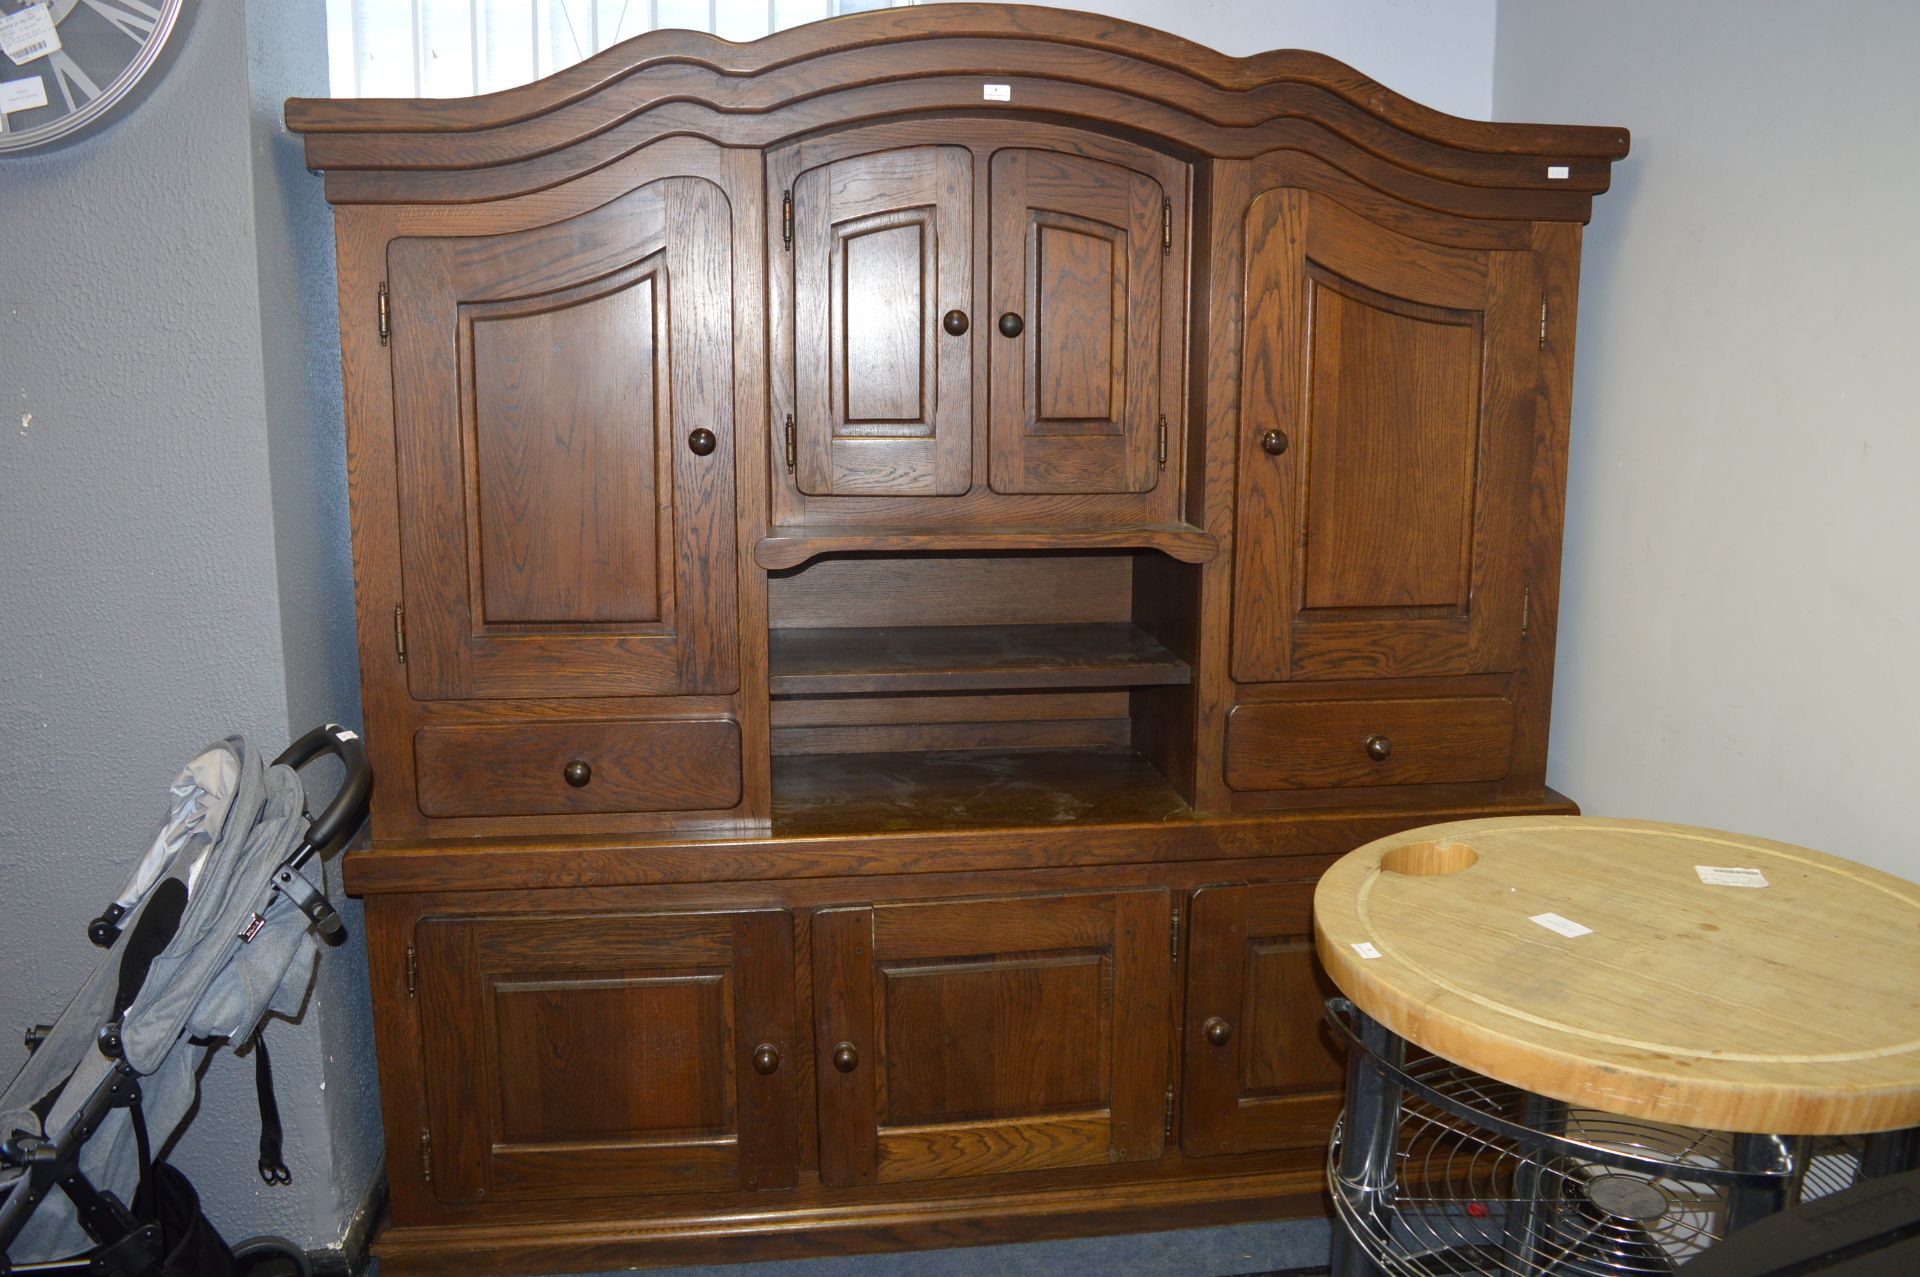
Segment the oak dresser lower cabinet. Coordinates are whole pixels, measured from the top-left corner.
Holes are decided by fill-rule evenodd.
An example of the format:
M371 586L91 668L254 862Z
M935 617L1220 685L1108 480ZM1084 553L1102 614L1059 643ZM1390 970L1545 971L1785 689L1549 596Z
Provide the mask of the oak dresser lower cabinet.
M389 1274L539 1272L940 1245L1315 1213L1342 1065L1323 1029L1309 906L1317 873L1360 842L1439 819L1573 811L1545 782L1580 233L1626 131L1470 122L1422 108L1324 56L1289 51L1236 60L1140 26L1058 10L951 3L849 16L739 46L683 31L647 34L533 85L469 101L291 101L286 113L336 210L349 477L367 741L379 778L372 845L348 853L348 886L366 900L393 1210L376 1248Z

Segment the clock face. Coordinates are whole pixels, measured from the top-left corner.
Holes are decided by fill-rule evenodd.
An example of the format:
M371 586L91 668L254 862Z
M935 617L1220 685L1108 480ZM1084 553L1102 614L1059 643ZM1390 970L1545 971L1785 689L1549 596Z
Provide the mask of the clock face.
M192 0L0 0L0 156L44 148L71 140L106 121L155 79L182 39L182 12Z

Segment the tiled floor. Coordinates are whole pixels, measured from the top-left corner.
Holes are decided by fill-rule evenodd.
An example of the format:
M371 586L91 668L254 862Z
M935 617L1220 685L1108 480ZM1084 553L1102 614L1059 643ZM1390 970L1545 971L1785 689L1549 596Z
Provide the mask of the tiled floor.
M782 1262L645 1270L646 1277L1239 1277L1323 1266L1327 1259L1328 1235L1326 1221L1291 1221L1051 1242Z

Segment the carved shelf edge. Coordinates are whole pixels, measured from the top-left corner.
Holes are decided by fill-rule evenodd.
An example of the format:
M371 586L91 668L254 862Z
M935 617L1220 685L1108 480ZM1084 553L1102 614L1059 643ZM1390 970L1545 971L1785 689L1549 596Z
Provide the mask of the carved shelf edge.
M878 526L774 526L755 545L755 562L771 571L795 568L822 554L850 552L903 552L957 550L1061 550L1154 549L1182 562L1202 565L1218 555L1218 538L1188 524L1133 524L1080 527L1009 527L897 528Z

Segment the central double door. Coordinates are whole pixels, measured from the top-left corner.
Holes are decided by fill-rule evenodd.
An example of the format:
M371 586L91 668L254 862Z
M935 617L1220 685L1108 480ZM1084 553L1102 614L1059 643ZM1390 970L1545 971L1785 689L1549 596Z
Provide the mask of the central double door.
M976 143L901 145L846 155L800 168L782 198L782 239L791 300L792 412L786 460L796 492L809 497L939 497L986 489L1005 495L1144 494L1160 485L1180 390L1185 168L1149 152L1119 157Z

